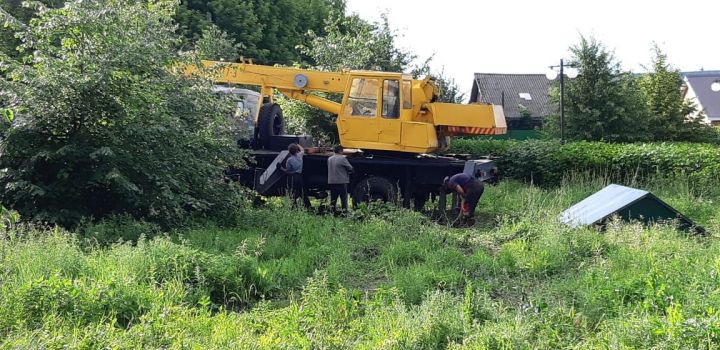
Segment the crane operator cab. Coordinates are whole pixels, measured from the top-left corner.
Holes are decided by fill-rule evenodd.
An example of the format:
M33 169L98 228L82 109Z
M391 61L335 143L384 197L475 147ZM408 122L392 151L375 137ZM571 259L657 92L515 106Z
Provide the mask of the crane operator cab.
M368 77L353 77L350 82L350 87L344 103L345 107L338 119L338 129L342 139L348 144L357 143L377 143L399 145L401 141L401 104L400 79L395 79Z
M500 106L474 104L468 105L436 102L439 90L429 77L421 80L413 79L410 75L399 73L379 72L349 71L343 99L337 121L341 144L346 147L354 148L414 153L430 153L448 148L450 136L486 134L504 134L506 130L504 114Z

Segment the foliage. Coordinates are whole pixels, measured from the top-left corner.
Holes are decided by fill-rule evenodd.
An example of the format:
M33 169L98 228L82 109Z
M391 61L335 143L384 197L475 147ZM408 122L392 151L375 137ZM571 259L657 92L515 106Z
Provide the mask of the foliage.
M294 46L309 42L305 35L308 31L322 33L325 19L334 11L343 13L345 6L344 0L282 0L269 2L256 0L248 1L222 0L186 0L178 7L175 17L184 36L191 42L201 37L202 33L211 23L228 33L229 38L244 46L243 54L259 63L266 64L290 64L294 62L306 61L308 57L302 56Z
M346 16L341 12L334 12L325 20L322 32L309 31L308 35L309 43L298 47L301 53L309 58L317 69L332 71L339 71L344 69L385 71L398 72L404 71L415 58L415 55L396 46L396 40L397 34L390 27L387 17L383 16L381 22L370 23L355 15ZM279 96L278 102L284 110L291 132L311 134L322 143L335 143L339 138L334 121L334 115L316 108ZM320 93L321 96L339 102L341 96Z
M464 93L460 91L455 79L450 77L446 75L444 69L437 73L432 75L433 80L438 88L440 92L437 100L438 102L455 103L462 103L466 97Z
M570 229L555 222L557 212L602 187L608 179L581 178L549 191L508 181L487 189L478 211L479 228L451 230L404 210L359 221L290 211L288 202L272 201L267 208L246 210L238 227L222 229L209 224L172 233L170 237L140 238L133 242L97 246L89 229L78 236L59 231L14 231L0 242L0 347L15 348L277 348L542 348L712 348L720 339L720 319L717 313L720 244L713 238L686 237L667 227L612 223L603 234L587 228ZM658 183L649 189L714 232L720 227L715 197L693 196L682 182ZM129 233L155 230L154 225L113 218L103 232L124 235L123 224Z
M302 135L312 135L316 144L330 146L338 143L339 137L337 128L334 122L335 115L319 109L300 101L288 98L283 95L279 95L275 97L275 101L281 106L286 123L287 131L289 134ZM326 98L330 97L326 94L319 94Z
M689 107L684 104L681 92L682 85L682 81L679 70L672 69L667 61L667 56L655 44L651 71L640 79L640 85L646 96L648 106L653 118L650 124L654 127L654 132L663 139L672 140L678 137L679 132L683 125L685 120L685 110Z
M581 73L577 78L565 80L565 137L570 140L607 141L643 141L651 139L648 124L647 112L635 78L629 73L621 72L619 64L609 50L593 38L581 37L580 43L570 48L572 55L571 65L577 66ZM546 129L551 133L559 133L558 119L550 118ZM559 100L559 90L556 85L551 95L555 100Z
M682 93L683 84L679 70L672 68L665 54L655 45L651 66L648 72L639 76L620 71L619 64L614 57L601 43L592 38L581 37L580 43L570 48L574 58L570 64L579 67L581 74L576 78L566 80L566 109L565 124L566 138L572 140L624 142L643 141L672 141L717 142L717 131L703 122L702 116L692 117L696 109L693 103L684 100ZM546 135L557 137L560 131L558 116L550 116L545 122L543 128ZM557 103L559 99L559 90L557 85L551 89L551 99Z
M576 142L564 144L554 140L502 141L467 140L454 140L451 151L455 153L466 153L475 156L491 155L498 158L497 163L503 176L529 181L543 185L558 185L569 174L576 172L590 172L604 175L616 180L639 180L659 175L664 176L677 176L690 179L700 187L710 186L720 178L720 151L715 145L686 143L652 143L618 144L598 142Z
M225 101L212 93L211 82L177 75L168 68L180 60L172 15L175 10L172 2L136 3L132 1L98 2L100 1L69 1L62 9L41 9L22 35L26 64L13 63L8 68L8 79L1 82L0 91L14 113L14 118L2 141L0 185L4 188L0 200L20 212L26 219L70 225L87 216L100 217L114 213L127 213L167 225L180 222L191 213L219 213L234 200L234 188L219 181L222 170L231 165L242 165L231 138L227 135Z
M12 59L20 59L23 54L15 49L21 44L21 39L16 35L23 30L26 25L35 15L35 9L39 7L59 8L64 2L63 0L33 0L25 2L21 0L5 0L0 5L0 25L2 29L0 32L0 61L1 63L3 54Z
M178 32L184 36L185 47L191 47L204 36L205 32L216 26L223 32L228 33L228 39L241 44L245 47L244 53L246 57L254 59L258 62L268 64L289 64L293 62L307 61L308 57L302 55L295 49L296 45L307 43L306 33L310 30L321 33L323 29L323 22L333 11L344 12L345 4L343 0L286 0L266 2L256 0L248 1L213 0L188 0L180 2L175 8L174 18L179 24ZM49 0L29 1L29 6L22 6L21 0L7 0L0 4L0 9L7 12L21 23L28 23L36 14L37 3L51 8L59 8L64 4L64 0ZM19 58L22 56L14 50L21 42L13 37L20 29L12 26L0 32L0 52L7 52L13 57ZM0 24L4 22L0 11Z
M0 205L0 232L4 237L7 233L16 228L20 221L20 215L16 211L10 210Z
M683 83L679 70L671 67L666 56L657 45L654 45L654 55L649 72L640 78L640 86L645 96L647 107L650 112L650 117L647 121L655 140L678 141L695 141L706 142L715 136L711 127L703 122L701 115L696 118L689 117L697 108L692 102L684 100L682 93Z
M341 13L333 13L325 22L323 35L313 32L309 33L309 44L299 46L300 51L310 59L317 69L335 71L345 69L401 72L410 70L413 76L432 75L434 80L440 91L437 101L460 103L464 98L464 94L460 93L454 79L447 77L443 71L432 73L430 66L432 56L418 65L411 65L417 57L410 51L397 47L397 33L391 29L387 18L384 14L380 22L370 23L355 15L346 16ZM338 140L337 129L333 121L334 115L296 101L281 97L278 100L285 112L291 132L300 133L308 133L316 137L321 143L332 143ZM338 96L319 94L324 97L339 101Z
M381 22L369 23L356 15L346 16L342 14L335 13L325 21L324 36L314 32L309 33L310 41L308 45L300 47L300 51L312 59L317 67L323 70L337 71L343 69L391 71L389 72L402 72L411 62L415 57L412 53L398 48L395 42L397 34L390 28L387 16L383 15Z
M162 229L158 225L141 220L138 220L128 215L117 215L108 217L98 221L93 221L85 220L80 223L77 228L78 233L84 238L101 246L108 246L115 243L132 242L136 242L156 237L162 235Z
M239 58L239 53L242 48L242 44L237 44L234 39L228 37L227 33L221 30L213 24L209 24L202 32L202 34L195 44L195 49L199 58L206 60L234 62Z
M434 59L434 55L427 58L419 64L417 62L410 67L410 74L415 78L430 76L432 80L435 84L439 91L439 95L436 97L437 102L458 103L462 103L465 98L465 94L459 91L459 88L454 78L447 76L443 66L440 71L435 71L431 66Z

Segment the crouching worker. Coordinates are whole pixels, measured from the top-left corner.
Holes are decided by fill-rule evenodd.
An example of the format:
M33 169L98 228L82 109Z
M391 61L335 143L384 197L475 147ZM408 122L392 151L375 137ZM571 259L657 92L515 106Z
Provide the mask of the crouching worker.
M474 225L474 215L476 207L484 191L484 186L482 181L464 173L460 173L454 175L448 179L446 178L445 186L447 190L456 192L461 197L461 205L460 216L467 225Z
M297 144L293 143L288 146L289 155L285 162L284 168L282 165L280 169L288 175L288 184L291 190L292 208L296 208L298 199L302 197L303 204L306 209L310 209L311 205L310 201L306 193L302 174L303 166L303 156L304 150Z

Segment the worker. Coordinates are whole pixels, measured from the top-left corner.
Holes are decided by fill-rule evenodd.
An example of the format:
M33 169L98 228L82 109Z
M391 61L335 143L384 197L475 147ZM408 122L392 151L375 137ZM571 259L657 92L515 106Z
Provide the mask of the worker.
M311 206L311 204L305 190L302 172L303 168L303 157L304 151L300 145L292 143L288 147L289 156L281 166L280 169L288 175L288 184L291 190L292 208L296 208L298 198L302 197L304 207L308 210Z
M328 158L328 182L331 192L331 207L333 212L336 212L336 205L338 197L340 198L342 210L343 212L347 211L348 203L348 191L347 187L350 182L350 175L354 170L352 166L343 154L343 147L340 145L336 145L333 150L334 154Z
M447 190L456 192L461 198L461 210L460 215L462 220L466 223L470 225L474 224L474 213L477 205L484 191L484 186L481 180L477 179L470 175L463 173L459 173L448 178L444 181Z

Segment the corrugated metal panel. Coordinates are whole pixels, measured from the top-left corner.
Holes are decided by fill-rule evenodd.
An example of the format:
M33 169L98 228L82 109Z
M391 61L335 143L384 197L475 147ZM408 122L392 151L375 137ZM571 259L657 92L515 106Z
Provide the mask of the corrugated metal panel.
M649 194L647 191L611 184L561 213L559 217L560 221L572 227L587 225L591 225L641 199Z

